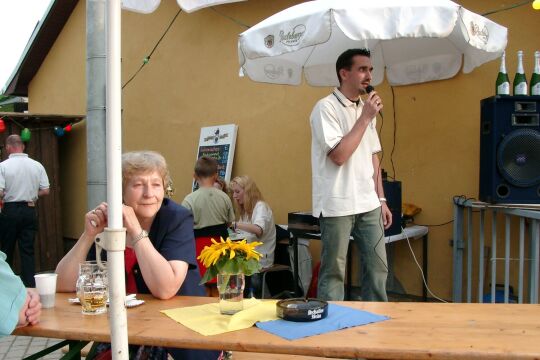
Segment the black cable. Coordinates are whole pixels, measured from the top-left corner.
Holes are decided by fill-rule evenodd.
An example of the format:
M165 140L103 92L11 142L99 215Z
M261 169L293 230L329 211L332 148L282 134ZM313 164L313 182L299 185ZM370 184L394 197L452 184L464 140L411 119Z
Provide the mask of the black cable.
M390 160L392 168L393 179L394 181L397 177L397 176L394 165L393 158L396 146L397 128L396 116L395 105L395 97L394 88L392 85L391 87L393 110L393 143L391 152L390 156Z
M379 141L381 145L381 158L378 163L378 168L373 170L376 171L375 188L378 198L379 196L378 190L379 188L379 182L381 174L381 170L382 162L384 158L384 152L382 148L382 131L384 124L384 119L383 114L379 112L381 120L381 124L380 129L378 134L379 138ZM382 208L383 206L381 202L381 208L379 225L381 230L381 236L377 241L373 248L373 252L374 252L385 267L388 272L388 267L387 263L379 254L376 250L380 243L385 237L385 230L383 225L384 221Z
M437 224L418 224L414 222L412 223L415 225L421 226L432 227L444 226L454 222L453 218L452 220L443 223Z
M13 118L7 117L6 118L11 121L22 129L26 128L27 127L23 126L17 121Z
M218 14L232 21L237 24L246 28L249 29L251 26L245 24L229 16L224 14L219 11L213 6L212 5L211 9Z
M460 203L466 202L470 200L476 200L476 199L472 197L468 197L464 195L456 195L454 196L453 197L453 203L456 205L460 205ZM419 224L414 222L411 222L415 225L430 227L433 227L444 226L454 222L454 219L438 224ZM473 213L476 212L480 212L478 211L474 211L473 209Z
M180 9L173 18L166 29L149 54L143 59L143 63L141 65L138 69L131 77L122 87L123 90L134 78L135 78L145 65L149 63L151 57L161 42L172 26L176 19L182 11L181 9Z
M464 203L470 200L477 200L473 197L468 197L464 195L454 195L453 198L453 202L455 205L459 205Z
M481 14L483 16L485 16L508 10L514 9L515 8L520 7L524 5L530 4L532 2L529 0L525 1L521 1L523 2L513 4L501 9L494 10L486 12Z

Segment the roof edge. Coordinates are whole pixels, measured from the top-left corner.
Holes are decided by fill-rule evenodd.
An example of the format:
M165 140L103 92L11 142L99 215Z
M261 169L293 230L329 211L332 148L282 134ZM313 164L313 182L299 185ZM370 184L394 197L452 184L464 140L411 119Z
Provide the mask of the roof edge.
M28 96L28 85L38 71L44 60L73 11L79 0L52 0L42 19L38 22L16 66L1 93L7 95Z

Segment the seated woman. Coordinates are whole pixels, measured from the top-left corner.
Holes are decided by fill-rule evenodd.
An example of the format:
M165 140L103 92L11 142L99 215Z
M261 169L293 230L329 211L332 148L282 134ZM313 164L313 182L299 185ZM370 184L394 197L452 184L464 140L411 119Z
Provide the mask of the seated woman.
M19 276L15 275L7 262L5 253L0 251L0 287L3 291L0 291L0 319L3 319L0 323L0 338L4 336L10 335L15 328L30 325L38 324L41 313L41 304L39 294L33 289L26 289L23 283Z
M158 153L150 151L128 152L122 156L123 194L123 223L127 233L126 238L125 263L127 277L126 282L127 293L150 293L158 299L168 299L176 295L188 295L205 296L204 287L198 285L200 278L196 263L193 230L193 220L189 211L169 199L164 198L165 190L171 181L165 159ZM108 207L106 203L102 203L93 210L86 214L84 231L78 241L59 263L56 269L57 277L57 292L75 292L79 264L83 261L95 259L94 239L107 225ZM219 352L176 349L166 349L176 359L217 359ZM143 351L151 358L166 358L167 353L161 349L152 348Z
M233 229L242 231L252 235L247 237L247 242L258 241L264 243L257 248L257 251L262 254L260 261L262 269L272 266L274 262L274 254L276 242L276 233L275 224L272 211L268 205L263 199L262 195L255 182L248 176L237 176L230 183L230 187L233 193L236 218L237 221L233 223ZM259 276L256 273L251 279L251 287L258 296L261 288ZM249 284L246 288L249 296Z

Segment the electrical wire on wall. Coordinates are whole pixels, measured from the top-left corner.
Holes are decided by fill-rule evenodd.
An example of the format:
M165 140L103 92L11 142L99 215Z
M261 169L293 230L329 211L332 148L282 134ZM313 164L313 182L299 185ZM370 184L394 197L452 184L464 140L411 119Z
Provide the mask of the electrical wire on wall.
M129 83L133 81L142 69L149 63L152 56L161 42L169 31L179 15L183 11L180 9L173 18L148 55L144 57L141 65L127 81L122 86L123 90ZM234 18L224 14L221 12L215 9L215 7L211 7L212 10L221 16L241 26L246 28L250 28L250 26L245 24L242 22Z
M524 1L507 6L503 8L489 11L483 13L480 15L485 16L490 15L509 10L514 9L528 4L532 4L535 3L530 0L526 0L528 1Z
M384 158L384 151L382 148L382 132L384 125L384 118L382 112L378 112L381 119L381 124L378 132L379 140L381 144L381 157L378 162L378 168L373 170L376 172L375 187L378 196L379 183L381 175L381 170L382 162ZM381 209L379 225L381 230L381 236L375 244L373 248L373 252L374 252L385 267L388 272L387 258L383 259L376 250L379 245L381 241L384 241L385 235L385 230L383 225L384 215L382 211L382 202L381 205ZM377 156L376 154L372 156ZM386 258L386 252L385 255Z
M151 57L161 42L170 29L177 18L182 11L181 9L180 9L173 18L170 22L165 31L161 36L149 54L144 58L142 63L138 69L122 87L123 90L138 74L149 62L151 58Z
M393 119L393 140L392 149L390 155L390 159L392 170L392 179L395 180L397 179L397 176L394 164L393 157L396 148L397 128L396 114L395 105L395 98L394 87L390 86L392 97Z
M223 17L230 20L235 23L239 25L248 29L252 26L247 25L244 23L238 20L219 11L213 6L212 5L211 9L218 14Z

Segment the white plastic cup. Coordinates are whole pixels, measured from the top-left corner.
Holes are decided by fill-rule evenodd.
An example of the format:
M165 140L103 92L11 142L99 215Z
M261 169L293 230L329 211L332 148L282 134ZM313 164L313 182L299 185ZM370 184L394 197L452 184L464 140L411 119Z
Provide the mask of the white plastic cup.
M43 308L53 308L55 305L56 283L57 279L57 273L41 273L34 276L35 277L36 287L37 291L40 296L40 300Z

